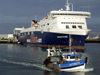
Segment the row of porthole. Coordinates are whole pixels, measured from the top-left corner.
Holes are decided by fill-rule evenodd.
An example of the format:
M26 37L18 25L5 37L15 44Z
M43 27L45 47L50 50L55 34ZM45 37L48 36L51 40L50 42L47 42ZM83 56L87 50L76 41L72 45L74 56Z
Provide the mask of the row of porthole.
M33 35L35 33L33 32L25 32L20 34L21 36L26 35Z
M61 24L84 24L84 22L61 22Z
M40 26L42 27L46 25L44 24L42 25ZM49 25L49 23L46 24Z
M75 25L73 26L71 27L73 28L77 28ZM78 28L83 29L82 28L82 26L78 26ZM67 30L69 27L67 24L66 26Z

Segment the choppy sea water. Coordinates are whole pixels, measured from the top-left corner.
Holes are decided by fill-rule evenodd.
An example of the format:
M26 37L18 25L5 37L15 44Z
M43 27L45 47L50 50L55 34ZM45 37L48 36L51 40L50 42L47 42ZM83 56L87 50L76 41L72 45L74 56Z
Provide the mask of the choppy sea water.
M47 56L47 52L45 48L31 46L16 44L0 44L0 75L41 75L39 74L44 75L68 75L66 74L71 75L99 75L100 73L100 44L91 43L87 43L85 44L86 50L84 52L80 52L78 53L82 53L83 57L83 58L88 57L89 59L89 61L87 65L86 64L86 68L85 70L77 71L77 70L66 72L53 71L47 68L43 65L43 62ZM94 71L91 71L92 70Z

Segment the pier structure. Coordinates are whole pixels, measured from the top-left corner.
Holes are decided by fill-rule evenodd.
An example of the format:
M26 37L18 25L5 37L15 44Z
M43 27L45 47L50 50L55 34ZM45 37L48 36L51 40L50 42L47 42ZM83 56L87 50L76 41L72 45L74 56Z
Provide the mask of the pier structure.
M86 38L85 43L100 43L100 32L91 32L89 36Z
M23 27L21 28L14 28L14 34L19 34L15 31L26 29Z
M0 34L0 43L8 43L13 42L13 34Z
M14 40L12 41L19 43L21 42L18 42L18 38L19 34L17 31L19 31L25 29L24 27L20 28L14 28L14 32L13 36Z
M25 27L21 28L14 28L14 33L12 34L0 34L0 43L19 43L18 40L18 35L20 35L16 32L19 30L25 29L23 28Z

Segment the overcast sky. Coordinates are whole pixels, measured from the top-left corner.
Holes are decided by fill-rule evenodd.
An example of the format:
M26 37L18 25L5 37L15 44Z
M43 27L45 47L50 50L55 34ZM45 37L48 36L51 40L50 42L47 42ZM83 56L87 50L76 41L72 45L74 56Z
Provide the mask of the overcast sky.
M48 13L52 10L58 10L62 8L65 10L65 8L66 0L0 0L0 34L3 33L13 33L13 28L18 27L30 27L31 23L31 20L36 19L34 18L36 14L37 17L38 22L40 20ZM91 12L91 18L87 20L87 22L90 28L92 28L96 27L94 25L99 26L96 28L100 27L99 25L100 23L100 0L69 0L69 3L72 3L74 6L74 10L77 11L87 11ZM94 30L94 31L98 29L95 28ZM93 26L94 26L95 27L91 27Z

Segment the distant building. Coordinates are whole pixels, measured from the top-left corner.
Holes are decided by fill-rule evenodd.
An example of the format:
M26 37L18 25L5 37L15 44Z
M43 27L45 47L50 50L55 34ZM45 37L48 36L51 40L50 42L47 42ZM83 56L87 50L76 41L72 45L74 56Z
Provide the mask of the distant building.
M4 38L8 39L12 39L13 38L13 34L0 34L0 39Z

